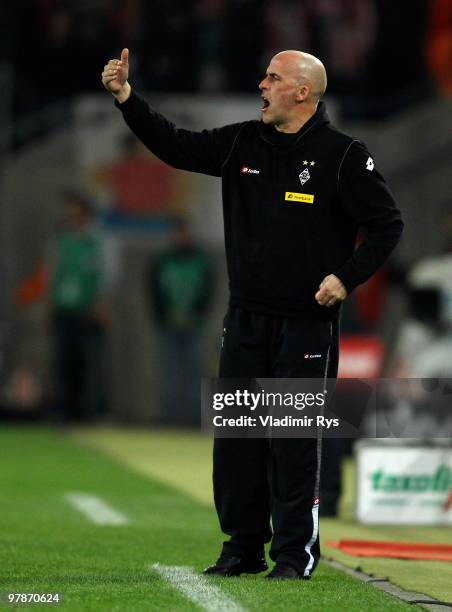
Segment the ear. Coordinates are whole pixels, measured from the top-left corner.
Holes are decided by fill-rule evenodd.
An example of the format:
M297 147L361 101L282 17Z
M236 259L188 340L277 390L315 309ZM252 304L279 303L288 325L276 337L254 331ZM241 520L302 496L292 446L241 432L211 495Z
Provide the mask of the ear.
M297 103L300 103L307 99L309 95L309 87L306 85L300 85L296 93L296 94L295 98Z

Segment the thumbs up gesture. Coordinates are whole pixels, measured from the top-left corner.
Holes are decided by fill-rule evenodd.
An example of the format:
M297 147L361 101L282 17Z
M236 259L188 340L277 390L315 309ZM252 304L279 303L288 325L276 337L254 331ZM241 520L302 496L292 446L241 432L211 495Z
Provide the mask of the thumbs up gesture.
M129 82L128 84L129 66L128 60L129 54L128 48L124 48L121 53L121 60L112 59L105 65L102 74L102 82L105 88L113 94L117 99L121 103L128 99L130 95L131 89Z

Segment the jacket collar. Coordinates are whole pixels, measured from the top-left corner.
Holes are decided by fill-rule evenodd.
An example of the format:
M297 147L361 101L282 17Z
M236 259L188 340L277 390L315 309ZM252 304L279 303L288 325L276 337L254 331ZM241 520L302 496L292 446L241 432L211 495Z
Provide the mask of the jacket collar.
M295 146L307 133L317 129L321 126L330 123L325 103L320 101L315 112L305 124L301 127L299 131L295 134L293 139L288 139L289 143L285 146ZM261 137L267 142L275 146L284 146L281 142L280 133L278 133L273 125L265 124L261 121L259 123L259 132Z

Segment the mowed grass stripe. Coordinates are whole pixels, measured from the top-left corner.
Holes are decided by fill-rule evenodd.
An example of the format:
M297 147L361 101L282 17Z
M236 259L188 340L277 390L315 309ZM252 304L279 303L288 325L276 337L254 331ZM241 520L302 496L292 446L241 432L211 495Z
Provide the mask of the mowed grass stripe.
M129 521L127 517L111 507L108 504L98 497L84 493L69 492L64 495L67 502L77 510L87 517L93 523L100 525L127 525Z
M212 441L198 432L157 431L105 427L74 430L74 437L84 445L100 450L120 461L135 471L148 476L155 481L166 481L202 505L211 505L213 513L212 480ZM406 590L421 592L440 600L452 601L452 584L450 564L444 562L418 561L378 558L361 558L345 555L341 550L327 547L325 541L342 539L389 540L435 543L452 543L452 530L446 527L430 526L374 526L358 524L354 518L355 472L353 462L347 461L344 467L344 493L341 504L341 517L337 519L320 519L320 535L322 542L322 554L328 558L332 558L351 568L360 567L363 572L380 577L388 577L391 582Z
M49 429L2 427L0 431L1 464L0 471L2 542L0 549L0 590L4 592L63 593L64 599L58 606L58 612L150 612L199 612L200 607L148 568L153 563L170 566L191 566L197 573L218 557L222 539L214 510L175 489L131 471L116 460L73 442L71 438ZM321 563L313 580L290 583L266 580L262 575L212 579L212 584L240 606L256 612L338 611L360 612L364 609L386 612L415 609ZM130 519L129 524L118 527L100 527L88 521L66 503L63 495L69 491L83 492L106 500ZM199 478L197 461L191 463L191 479ZM172 452L181 454L188 461L186 449L174 448ZM24 605L23 610L36 610L36 606Z
M169 566L157 564L152 564L151 569L158 574L172 586L194 603L208 612L245 612L245 609L224 593L208 579L194 571L193 568L185 566Z

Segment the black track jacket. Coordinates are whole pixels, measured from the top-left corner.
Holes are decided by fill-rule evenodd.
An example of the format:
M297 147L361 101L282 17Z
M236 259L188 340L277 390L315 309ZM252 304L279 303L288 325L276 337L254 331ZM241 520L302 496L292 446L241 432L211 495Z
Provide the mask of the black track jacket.
M176 168L221 177L222 181L224 223L231 305L258 312L286 316L329 319L337 318L339 305L328 308L317 304L314 297L323 278L330 273L336 275L350 292L359 284L367 280L384 262L399 240L404 225L391 193L363 144L333 127L329 122L324 103L320 102L314 115L287 144L273 126L255 120L197 132L180 129L149 107L145 100L133 92L128 100L116 106L122 111L125 121L141 141L160 159ZM354 250L359 227L364 229L364 240Z

